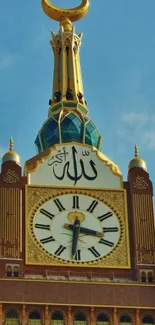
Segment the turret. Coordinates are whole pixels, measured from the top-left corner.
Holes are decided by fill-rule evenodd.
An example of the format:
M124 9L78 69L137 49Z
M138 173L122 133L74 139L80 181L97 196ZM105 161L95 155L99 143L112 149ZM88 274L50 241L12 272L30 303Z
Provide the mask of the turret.
M132 249L136 252L134 260L136 273L137 278L143 281L148 281L151 273L153 278L155 255L155 242L154 219L154 211L153 194L153 190L152 183L149 177L149 172L148 174L146 163L143 159L139 157L138 148L136 144L135 149L134 159L131 160L129 164L128 176L129 190L130 213L129 217L129 221L132 225L133 236L132 237Z
M22 194L24 191L26 181L26 177L22 177L22 171L19 154L14 151L14 146L13 139L10 137L9 148L8 152L3 155L2 159L2 163L0 177L0 241L0 259L2 259L0 274L8 274L8 267L12 270L10 275L12 275L14 268L20 268L19 261L22 255L22 226L23 222L22 217ZM7 259L9 259L9 264L7 260ZM13 262L10 262L12 258Z

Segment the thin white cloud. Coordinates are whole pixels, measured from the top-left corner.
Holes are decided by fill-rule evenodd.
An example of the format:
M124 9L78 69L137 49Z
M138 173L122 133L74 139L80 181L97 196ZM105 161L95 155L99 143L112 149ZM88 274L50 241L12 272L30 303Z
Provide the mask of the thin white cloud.
M122 117L122 121L128 124L136 124L141 126L147 123L149 119L149 115L148 115L145 113L129 112L125 113Z
M17 59L17 56L14 54L4 54L0 56L0 71L4 70L9 68L16 63Z
M119 123L119 127L117 129L117 134L121 139L125 139L128 143L133 144L137 143L141 146L145 147L147 150L154 151L155 147L155 114L150 114L150 112L146 113L145 111L144 113L133 111L129 111L131 112L125 112L122 116Z
M145 132L144 133L142 136L142 142L145 143L143 144L147 146L149 150L154 150L155 148L155 129L152 127L151 129Z

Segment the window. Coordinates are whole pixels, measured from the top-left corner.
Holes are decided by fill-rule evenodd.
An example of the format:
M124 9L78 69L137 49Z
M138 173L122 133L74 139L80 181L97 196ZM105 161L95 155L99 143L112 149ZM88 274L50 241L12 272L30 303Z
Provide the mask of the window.
M58 124L54 119L50 118L49 118L47 122L44 125L41 131L41 134L40 134L42 142L44 149L48 148L54 144L56 144L60 142L59 135L59 129ZM38 152L40 150L38 146ZM36 143L37 147L38 145L38 143Z
M141 272L141 282L146 282L146 272L142 271L144 272Z
M107 316L104 314L99 314L97 317L97 325L108 325L109 324L109 320Z
M74 324L75 325L86 325L86 318L84 314L83 313L79 313L75 315Z
M129 315L123 315L122 317L121 315L120 321L120 325L130 325L132 323L131 318Z
M16 311L12 310L10 312L9 310L6 314L5 319L5 325L18 325L19 323L18 319L18 315Z
M13 277L18 277L20 273L19 270L19 265L14 264L8 265L6 263L6 274L8 277L15 276Z
M52 316L52 319L51 324L54 325L63 325L64 323L64 321L63 316L61 312L57 311L58 312L54 312Z
M36 311L34 311L30 313L29 316L28 324L31 325L40 325L41 324L41 320L40 313Z
M68 142L72 141L81 142L83 138L83 126L81 121L76 114L72 113L71 113L67 115L66 115L61 124L62 140L64 142Z
M153 282L153 274L150 270L150 272L148 272L148 282L151 282L149 283Z
M12 268L9 264L6 269L6 272L7 276L12 276Z
M154 324L154 321L152 317L150 316L144 316L142 322L142 324L149 325Z
M18 266L15 266L14 268L14 272L13 273L14 277L18 277L19 275L19 270Z
M100 136L100 135L95 125L92 121L88 121L90 122L86 123L85 128L85 143L93 146L97 148L99 148Z

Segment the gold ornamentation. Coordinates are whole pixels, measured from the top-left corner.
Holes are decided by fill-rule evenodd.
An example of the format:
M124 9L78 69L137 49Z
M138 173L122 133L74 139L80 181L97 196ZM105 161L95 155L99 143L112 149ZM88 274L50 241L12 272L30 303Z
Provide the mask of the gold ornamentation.
M14 170L8 169L7 173L6 173L4 177L3 175L3 181L10 184L17 183L19 181L19 177L18 175Z
M10 138L9 151L12 152L14 151L14 143L12 137Z
M81 224L85 219L85 217L83 213L79 212L70 212L67 217L67 218L70 222L74 222L77 218L80 222Z
M118 268L129 268L130 266L129 250L128 235L128 231L126 211L127 211L126 204L126 194L125 190L96 190L80 189L76 189L76 191L72 188L51 188L31 186L27 186L27 200L26 223L26 264L51 265L58 265L77 266L77 261L70 261L70 262L62 260L59 258L51 255L44 250L42 246L38 244L33 235L31 226L32 224L33 217L38 209L42 204L48 200L57 196L68 194L81 194L90 196L102 201L110 207L118 216L121 228L121 236L120 240L118 244L110 254L93 262L82 263L78 262L78 266L97 267L104 267L109 268L113 267Z
M43 158L45 161L51 157L55 150L59 150L59 148L63 145L61 144L56 144L46 150L40 154L29 160L25 163L25 171L27 174L36 171L40 166L40 162L41 164ZM101 161L106 165L104 166L108 166L113 173L115 175L119 177L120 177L122 187L123 189L123 181L122 174L118 166L111 160L94 147L91 146L78 143L78 146L86 147L91 149L91 152L95 152L97 157ZM73 145L77 145L77 143L73 141ZM70 144L65 143L67 148L68 144L70 147Z
M133 187L139 190L145 189L144 190L148 188L148 184L146 180L145 181L144 177L138 175L136 178L136 180L137 181L133 182Z
M74 8L70 9L66 9L57 7L53 5L50 1L51 0L42 0L42 6L43 10L48 17L57 21L61 22L62 26L64 21L65 20L69 20L71 24L71 22L79 20L83 18L87 13L89 6L89 0L82 0L80 5Z

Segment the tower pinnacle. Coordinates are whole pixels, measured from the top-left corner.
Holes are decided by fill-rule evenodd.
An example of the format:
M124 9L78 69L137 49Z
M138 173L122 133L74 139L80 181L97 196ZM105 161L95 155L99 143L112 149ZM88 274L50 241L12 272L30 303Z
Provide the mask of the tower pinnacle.
M139 158L139 154L138 145L136 143L135 148L135 158Z
M9 147L9 151L12 152L14 151L14 144L12 136L10 139Z
M138 167L144 169L146 172L147 170L146 162L142 159L139 157L139 153L138 146L136 143L134 151L134 159L133 159L129 162L128 169L130 170L135 167Z
M53 86L51 98L49 100L48 118L39 131L35 141L38 153L42 152L46 149L56 144L72 142L76 142L90 145L99 149L101 144L101 136L95 125L88 116L88 111L87 102L85 101L80 62L80 50L82 34L75 34L75 28L72 24L72 22L83 18L87 13L89 6L89 0L81 0L81 4L75 8L69 9L58 8L51 3L50 0L42 0L42 8L46 15L55 20L60 22L60 27L57 34L52 32L52 39L50 42L54 56Z
M11 136L9 143L9 151L7 153L6 152L2 158L2 164L6 162L11 162L11 161L16 163L16 164L20 165L20 157L14 150L14 143L12 138Z

